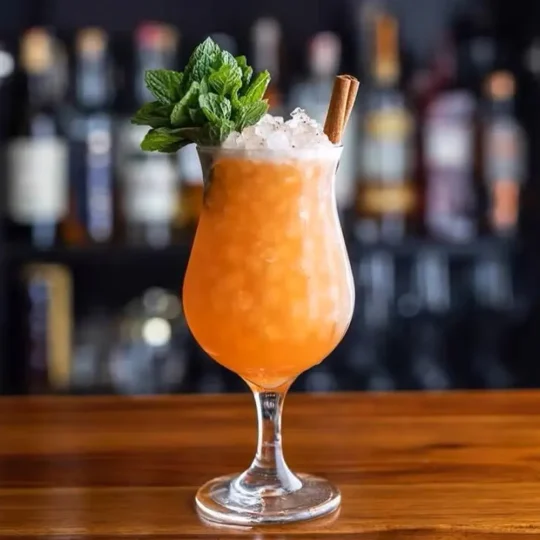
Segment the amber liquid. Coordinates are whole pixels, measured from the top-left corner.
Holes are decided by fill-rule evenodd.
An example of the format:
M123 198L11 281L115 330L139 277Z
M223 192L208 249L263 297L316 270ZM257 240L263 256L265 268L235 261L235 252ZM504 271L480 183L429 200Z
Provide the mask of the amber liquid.
M237 152L216 158L208 175L204 202L183 288L184 310L189 327L202 348L218 362L257 386L267 389L275 388L295 378L298 374L323 360L341 340L351 320L354 300L352 275L336 210L333 187L337 159L277 159L268 155L251 159Z

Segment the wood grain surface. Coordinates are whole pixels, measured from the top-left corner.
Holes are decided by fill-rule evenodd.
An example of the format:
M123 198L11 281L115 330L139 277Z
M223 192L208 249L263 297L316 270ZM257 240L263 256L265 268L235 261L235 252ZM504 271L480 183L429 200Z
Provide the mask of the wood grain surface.
M329 519L294 526L251 529L221 529L201 523L194 511L193 499L196 488L211 477L245 469L253 456L255 440L255 409L249 396L192 396L153 398L10 398L0 399L0 538L124 539L303 538L378 540L427 539L485 540L540 538L540 392L495 392L485 393L413 394L342 394L318 396L291 395L286 402L284 422L285 453L293 470L324 475L341 487L344 499L340 514Z

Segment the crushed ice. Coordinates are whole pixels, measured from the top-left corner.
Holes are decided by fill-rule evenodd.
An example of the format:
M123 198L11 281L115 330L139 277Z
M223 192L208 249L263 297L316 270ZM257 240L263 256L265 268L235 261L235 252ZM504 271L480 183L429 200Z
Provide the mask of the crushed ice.
M231 133L221 146L224 148L254 150L260 149L279 150L308 149L328 148L334 146L323 131L323 127L315 120L308 116L304 110L297 108L291 114L291 118L286 121L281 117L277 117L267 114L255 125L245 128L241 133L235 132Z

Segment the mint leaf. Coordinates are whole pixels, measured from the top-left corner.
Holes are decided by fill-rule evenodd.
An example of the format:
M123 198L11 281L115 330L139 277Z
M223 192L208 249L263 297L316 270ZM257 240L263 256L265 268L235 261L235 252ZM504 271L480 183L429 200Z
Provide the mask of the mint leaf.
M243 86L247 87L250 83L253 75L253 68L249 65L243 72Z
M183 78L183 73L162 69L158 70L149 70L145 72L145 83L148 89L159 102L169 105L174 103L180 99L181 95L181 86Z
M170 115L170 121L173 126L181 126L190 122L189 107L192 105L196 105L199 91L199 82L193 81L191 85L180 101L174 106Z
M165 105L157 101L147 103L140 108L131 119L131 123L137 125L147 125L153 128L164 127L169 125L169 117L171 113L171 105Z
M147 134L141 143L141 149L145 151L156 151L164 153L172 153L177 151L191 141L182 138L180 134L175 133L167 128L158 128L156 129L151 129Z
M234 122L227 120L223 120L218 124L211 124L206 127L206 131L204 139L208 142L205 144L218 144L222 143L235 128Z
M267 88L270 81L270 75L268 71L263 71L257 75L245 92L242 98L243 104L253 103L263 98Z
M196 107L198 108L189 108L189 115L192 123L196 126L201 126L206 123L207 119L203 112L200 108Z
M181 147L193 142L212 145L219 144L235 129L240 131L247 126L255 124L267 111L269 105L262 99L269 82L269 74L265 71L252 80L253 72L244 56L233 57L229 52L221 50L209 37L194 50L183 73L165 70L151 70L145 73L145 83L156 100L146 104L133 115L132 122L138 125L146 125L151 128L141 144L141 148L146 151L175 152Z
M227 51L223 50L220 55L219 57L218 64L220 64L216 67L220 67L223 65L229 65L237 67L237 63L235 58L232 54Z
M194 81L200 82L204 77L210 74L212 67L218 58L220 58L221 51L219 47L211 38L207 38L204 42L197 46L192 54L184 71L184 89L188 89L191 84Z
M187 127L183 128L177 128L169 132L181 138L186 140L195 141L199 140L203 132L203 128L197 127Z
M222 120L227 120L230 118L232 111L231 103L226 97L211 93L199 96L199 105L207 119L213 124L219 125Z
M237 64L242 70L243 72L248 66L247 60L246 56L242 55L235 57L235 59Z
M210 91L208 83L207 77L203 77L199 84L199 90L200 94L206 94Z
M268 104L266 100L262 101L259 101L245 105L239 112L235 120L235 130L240 132L246 127L256 124L268 111Z
M233 65L229 64L225 64L217 71L211 74L208 80L208 85L212 91L222 96L229 95L236 89L238 91L242 85L242 73L240 68L235 64Z
M251 81L253 73L253 69L247 64L247 60L245 56L239 56L235 58L238 65L242 71L242 86L247 88Z

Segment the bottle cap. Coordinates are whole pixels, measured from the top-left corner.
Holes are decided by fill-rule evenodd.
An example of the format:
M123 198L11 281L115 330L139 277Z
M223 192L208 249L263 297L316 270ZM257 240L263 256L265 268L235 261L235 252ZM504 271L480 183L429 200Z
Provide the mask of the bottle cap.
M144 22L136 29L136 40L143 46L163 50L176 48L179 40L179 33L173 26L162 23L154 22Z
M76 43L76 47L79 52L86 55L94 56L98 56L103 53L107 46L108 42L108 38L107 34L103 29L96 27L88 27L80 30L77 34Z
M22 38L20 55L22 64L26 71L33 73L38 73L49 69L53 61L53 50L52 37L46 29L42 28L31 28L24 33Z
M320 32L313 37L310 43L310 65L312 73L321 77L330 77L335 76L338 71L341 57L341 40L335 33L329 32Z
M509 99L515 95L515 78L510 72L504 71L498 71L489 76L486 83L486 92L493 100L504 100Z

